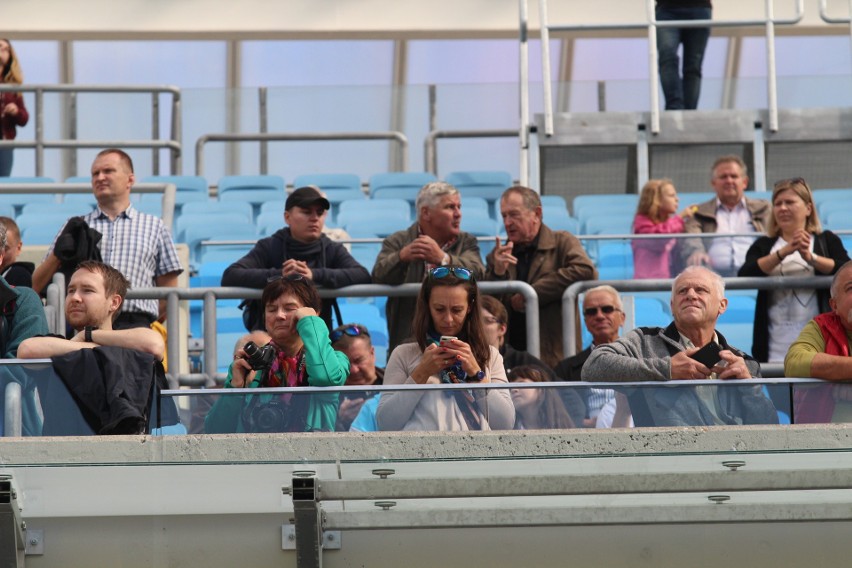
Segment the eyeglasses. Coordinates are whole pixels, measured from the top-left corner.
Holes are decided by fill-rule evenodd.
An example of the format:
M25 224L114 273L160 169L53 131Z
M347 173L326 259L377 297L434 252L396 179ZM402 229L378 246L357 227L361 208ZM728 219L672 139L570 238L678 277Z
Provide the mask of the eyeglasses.
M336 329L330 333L329 337L332 344L337 342L344 337L344 335L352 337L365 336L370 337L369 331L365 328L355 325L349 325L339 329Z
M489 317L485 316L487 317L483 317L483 321L488 325L493 324L502 324L505 322L503 322L499 319L495 317Z
M432 269L429 273L432 278L438 279L442 279L451 274L462 280L473 280L473 272L463 267L440 266Z
M289 281L302 281L306 279L300 274L296 273L293 273L286 276L280 275L272 276L267 279L267 284L273 282L280 280Z
M596 315L599 311L606 315L611 314L615 311L620 311L619 309L611 305L600 306L587 308L583 310L584 317L591 317Z

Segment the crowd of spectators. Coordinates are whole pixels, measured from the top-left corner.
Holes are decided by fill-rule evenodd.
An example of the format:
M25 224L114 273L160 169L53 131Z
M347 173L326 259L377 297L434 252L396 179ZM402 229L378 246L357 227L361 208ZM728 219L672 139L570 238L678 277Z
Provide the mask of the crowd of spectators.
M267 391L210 399L202 430L210 433L227 432L526 429L647 425L704 425L772 423L778 420L772 401L760 386L736 381L760 376L760 362L785 360L788 375L841 380L852 377L838 358L849 357L852 263L838 236L821 228L810 187L802 178L777 182L768 202L746 197L747 169L739 156L723 156L712 164L710 182L716 197L682 209L672 180L650 180L642 190L633 227L635 233L695 233L687 239L635 239L636 278L674 278L671 296L672 321L668 326L624 329L626 313L619 290L604 284L584 293L581 314L593 342L571 358L562 358L562 296L569 284L597 279L597 269L577 236L545 225L540 197L532 188L513 186L504 191L498 204L508 238L498 241L483 265L476 237L461 231L462 195L445 182L428 183L417 195L415 224L385 238L371 275L343 246L323 234L330 201L314 186L296 188L285 201L284 227L224 270L222 285L263 288L261 301L246 305L248 329L267 332L245 338L236 347L224 389L349 386L344 392L277 395ZM3 353L8 357L60 357L79 350L115 347L148 353L158 362L166 357L163 338L149 327L164 316L154 300L123 300L127 287L173 286L182 270L171 237L160 219L136 211L129 198L135 179L131 157L117 148L100 151L92 166L92 188L99 207L87 216L67 221L39 267L17 262L22 240L13 219L0 218L0 288L4 309ZM316 287L336 288L371 282L387 284L422 283L417 298L390 298L387 303L389 357L386 369L377 368L370 330L357 322L342 324L335 300L321 300ZM717 329L717 320L728 309L723 276L836 276L829 293L803 288L758 292L753 346L731 345ZM852 395L839 385L806 390L796 398L797 413L814 421L852 418ZM47 337L43 311L28 283L39 292L60 269L71 277L67 301L68 337ZM497 297L480 294L478 281L526 281L538 294L540 358L527 353L525 299L519 292ZM546 388L538 385L554 381L621 382L732 379L726 389L701 383L690 389L604 388ZM461 388L467 384L508 383L518 383L513 389ZM377 385L414 387L375 393ZM429 386L456 385L440 391Z

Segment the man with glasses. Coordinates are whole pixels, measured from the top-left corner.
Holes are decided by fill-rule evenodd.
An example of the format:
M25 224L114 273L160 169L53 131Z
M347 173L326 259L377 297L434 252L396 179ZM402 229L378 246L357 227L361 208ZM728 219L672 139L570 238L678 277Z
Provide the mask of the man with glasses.
M501 197L500 208L508 239L505 245L500 244L498 236L496 248L487 256L486 280L519 280L529 283L536 291L539 301L541 359L551 367L562 359L562 296L566 288L574 282L597 279L597 271L577 238L567 231L554 231L543 224L541 200L534 190L521 186L515 186L506 190ZM504 302L509 312L509 343L516 349L523 351L527 350L524 296L517 293L505 298Z
M369 332L365 326L353 322L334 329L329 336L333 349L342 352L350 359L350 373L344 385L349 386L361 386L382 385L384 376L384 369L375 366L375 352ZM378 403L378 396L373 392L351 392L341 393L335 431L349 431L357 417L357 431L375 431L375 409ZM368 411L364 410L371 401L372 408Z
M694 213L685 219L684 233L740 234L745 233L764 233L771 211L769 202L762 199L754 199L743 197L749 181L746 164L738 155L729 155L718 158L711 169L711 184L716 194L715 198L696 206ZM745 236L734 237L690 238L680 242L680 251L684 264L688 266L707 266L723 276L735 276L745 260L746 253L757 236L753 237Z
M453 265L466 267L472 271L475 277L481 278L484 272L476 237L460 230L461 218L461 199L458 190L451 185L443 182L432 182L421 188L416 199L417 220L412 226L389 236L385 239L371 274L375 283L393 285L422 282L427 271L437 266ZM387 300L386 311L389 334L389 354L398 345L410 339L412 334L411 324L413 320L416 303L415 297L394 297Z
M617 290L608 284L586 290L583 301L582 311L586 327L592 335L592 344L576 355L566 358L556 365L554 372L560 381L580 381L582 369L595 347L616 341L619 337L619 330L626 323L622 300ZM583 422L586 427L594 427L601 409L615 399L615 391L611 389L602 389L592 388L585 391L586 416Z

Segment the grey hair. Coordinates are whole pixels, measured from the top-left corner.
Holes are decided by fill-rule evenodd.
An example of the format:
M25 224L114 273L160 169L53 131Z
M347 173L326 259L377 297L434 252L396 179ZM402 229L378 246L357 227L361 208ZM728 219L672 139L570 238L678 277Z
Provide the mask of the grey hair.
M418 219L419 219L422 208L432 208L438 205L441 198L447 195L455 195L459 194L459 190L452 185L441 181L437 181L428 183L421 188L417 195L415 205Z
M584 292L585 296L589 296L587 295L594 292L605 292L611 295L614 299L615 304L618 309L623 311L623 303L620 295L618 291L613 287L609 285L601 285L589 289Z
M852 269L852 260L850 260L841 265L834 275L832 281L830 289L830 294L831 298L837 300L837 287L839 282L839 278L841 274L844 270Z
M4 223L0 222L0 251L4 251L7 243L7 228Z
M711 276L711 280L718 294L719 298L724 298L725 283L722 277L717 273L703 266L687 266L674 280L672 286L672 297L674 297L678 280L685 276L691 275L697 272L702 272Z

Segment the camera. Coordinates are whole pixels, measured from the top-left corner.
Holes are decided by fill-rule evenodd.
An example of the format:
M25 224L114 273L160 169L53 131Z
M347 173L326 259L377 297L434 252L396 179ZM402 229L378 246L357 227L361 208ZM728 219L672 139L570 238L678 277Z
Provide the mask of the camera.
M243 348L246 354L245 360L248 362L252 370L261 370L269 367L275 358L275 350L271 343L259 348L254 342L250 341L245 344Z
M243 411L243 422L247 432L264 433L285 432L290 430L290 416L287 405L277 399L273 399L267 402L251 404Z

